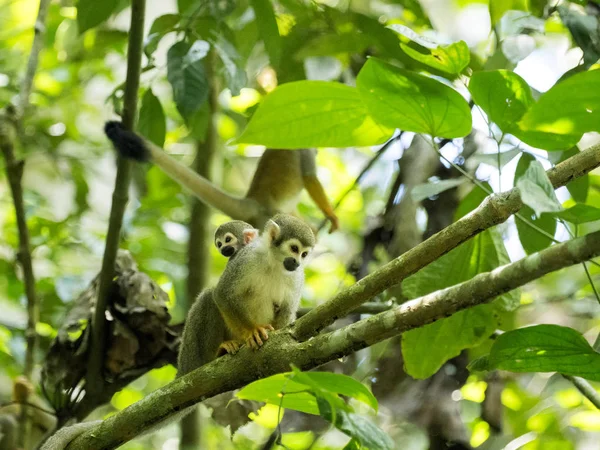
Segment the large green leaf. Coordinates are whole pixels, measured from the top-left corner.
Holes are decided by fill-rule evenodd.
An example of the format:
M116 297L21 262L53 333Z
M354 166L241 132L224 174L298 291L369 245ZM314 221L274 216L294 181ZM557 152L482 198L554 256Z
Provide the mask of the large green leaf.
M377 145L384 142L391 136L393 131L376 123L370 115L356 89L339 83L319 81L299 81L281 85L265 97L243 133L238 139L239 143L260 144L270 147L292 148L317 147L321 146L338 147Z
M334 410L331 403L325 398L318 396L317 400L321 416L336 426L340 430L360 443L365 448L370 449L393 450L394 444L390 437L365 416L361 415L341 409Z
M553 214L553 216L559 218L576 225L600 220L600 209L589 205L583 204L577 204L572 207Z
M523 203L533 209L537 217L540 217L542 213L549 212L557 212L563 209L555 194L553 186L540 162L534 159L529 162L524 174L518 178L516 185L519 189Z
M290 379L311 387L313 391L317 391L321 390L353 398L362 402L368 405L377 411L378 407L377 400L368 388L358 381L351 377L346 375L327 372L302 372L296 369Z
M319 409L315 397L309 391L306 385L294 381L289 378L289 373L279 374L253 382L236 393L236 397L242 399L258 401L276 405L281 405L285 408L303 412L308 414L319 415Z
M158 98L153 93L150 87L148 88L142 99L137 129L140 133L152 142L160 147L164 145L166 130L166 121L164 112L161 104Z
M460 74L468 65L470 61L470 51L467 45L464 41L460 41L446 46L439 46L434 49L430 49L423 53L403 43L400 44L403 51L413 59L440 71L454 75Z
M93 0L79 0L77 7L77 20L79 32L82 33L101 24L109 18L117 8L120 0L105 0L101 1Z
M155 19L144 42L144 52L147 57L150 58L157 48L160 41L166 33L172 31L179 22L180 18L179 14L165 14Z
M540 216L536 216L533 209L526 205L521 208L519 215L522 219L518 217L515 220L520 241L526 253L531 254L537 252L546 248L552 244L553 240L534 228L539 228L549 235L553 237L556 231L556 219L549 214L544 214ZM531 154L523 153L520 158L515 173L515 184L523 177L529 166L535 159ZM528 223L524 222L525 219Z
M183 41L174 44L169 50L167 54L167 77L173 89L173 97L179 111L185 119L189 118L200 109L208 96L209 88L204 68L204 63L203 59L207 54L209 47L207 42L203 41L197 41L191 46Z
M371 57L361 70L357 78L357 86L368 109L377 122L389 127L446 138L463 137L471 131L472 121L470 109L464 98L452 88L436 80L396 67Z
M600 354L596 352L579 332L570 328L556 325L537 325L507 332L499 336L495 341L488 356L473 365L481 369L491 370L498 369L516 372L558 372L568 375L579 376L596 381L600 381Z
M481 305L457 313L449 317L417 329L406 332L402 337L402 349L407 373L416 378L426 378L432 375L449 359L456 356L464 349L478 345L488 338L497 327L496 308L503 310L515 309L519 301L518 294L513 291L500 297L492 304ZM490 271L499 266L508 263L509 259L501 237L496 229L490 229L467 241L405 280L402 285L404 295L413 298L469 280L479 273ZM473 191L469 196L480 198L479 191ZM477 206L477 202L465 199L469 205Z
M535 103L529 86L520 76L513 72L505 70L480 71L473 75L469 84L469 89L476 104L484 110L490 120L498 125L503 132L512 134L529 145L547 150L562 150L572 147L580 138L582 134L557 134L550 131L524 130L519 126L519 122L529 109Z
M557 9L564 24L569 30L576 44L580 47L583 52L583 59L584 61L583 68L587 69L594 64L600 59L600 25L597 15L586 14L579 9L570 7L565 5L559 5Z
M593 70L574 75L558 83L540 97L537 103L533 105L520 121L521 129L539 132L548 132L566 135L571 134L575 135L593 131L600 132L600 70Z
M281 56L282 44L274 11L272 6L270 0L251 0L252 8L254 9L255 17L260 36L263 41L272 66L278 66Z

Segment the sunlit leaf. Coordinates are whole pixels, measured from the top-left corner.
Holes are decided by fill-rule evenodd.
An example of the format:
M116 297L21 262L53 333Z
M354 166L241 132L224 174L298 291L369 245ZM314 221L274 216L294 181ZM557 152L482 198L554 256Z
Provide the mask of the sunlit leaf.
M164 144L166 132L166 121L163 109L159 99L155 96L150 88L148 88L142 99L137 130L145 137L161 148Z
M468 65L470 61L470 51L467 45L463 40L446 46L440 46L423 53L407 45L402 43L401 47L406 54L412 58L435 69L454 75L460 74Z
M375 145L385 142L392 134L391 130L376 123L370 115L356 89L339 83L319 81L300 81L281 85L265 97L243 133L238 139L239 143L258 144L279 148L297 148L327 146L338 147Z
M536 325L506 332L499 336L492 346L490 353L485 360L486 364L478 363L478 367L485 367L489 370L498 369L516 372L554 372L581 377L600 382L600 354L595 352L583 336L578 332L570 328L556 325Z
M388 127L449 138L466 136L471 130L472 122L469 106L463 97L452 88L436 80L396 67L371 57L361 70L357 78L357 86L366 105L376 121Z
M289 379L288 374L279 374L253 382L236 393L236 397L242 399L258 401L268 403L277 406L281 404L284 408L291 409L315 415L319 415L319 411L315 397L309 391L305 384L298 383Z
M77 20L79 32L83 33L88 30L97 26L106 21L115 11L119 3L119 0L105 0L101 1L93 0L79 0L77 7Z
M548 132L566 135L571 134L575 135L593 131L600 131L600 70L592 70L574 75L558 83L540 97L538 102L533 105L520 121L520 127L527 131Z
M492 25L495 25L504 15L508 11L512 10L525 11L529 11L529 0L490 0L489 7Z

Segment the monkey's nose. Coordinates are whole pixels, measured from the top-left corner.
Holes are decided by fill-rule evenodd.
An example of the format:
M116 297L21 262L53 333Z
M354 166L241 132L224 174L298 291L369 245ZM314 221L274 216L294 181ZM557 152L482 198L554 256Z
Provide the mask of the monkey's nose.
M284 266L288 271L292 271L296 270L299 266L299 264L297 260L291 257L289 257L284 260Z
M221 250L222 255L226 257L229 257L233 255L235 251L234 247L230 246L223 246Z

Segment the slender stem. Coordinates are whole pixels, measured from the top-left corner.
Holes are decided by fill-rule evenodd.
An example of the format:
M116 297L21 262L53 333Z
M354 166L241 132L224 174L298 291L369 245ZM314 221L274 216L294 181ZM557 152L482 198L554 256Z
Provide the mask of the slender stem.
M39 7L34 29L34 37L25 74L22 81L17 112L18 117L21 117L29 105L29 101L35 75L38 66L39 56L44 44L44 37L46 29L46 17L51 0L40 0Z
M102 391L104 383L103 372L106 338L106 327L105 312L107 307L109 294L115 271L115 262L119 245L123 217L128 200L128 192L131 175L130 162L117 155L117 171L105 248L102 265L94 314L92 321L91 342L86 378L87 394L94 396ZM139 82L141 67L145 10L146 0L132 0L131 9L131 24L129 34L127 73L124 97L123 124L126 129L134 130L136 119Z
M573 376L567 375L563 375L563 377L572 382L575 387L579 390L581 394L585 396L596 408L600 410L600 395L588 381L580 377Z

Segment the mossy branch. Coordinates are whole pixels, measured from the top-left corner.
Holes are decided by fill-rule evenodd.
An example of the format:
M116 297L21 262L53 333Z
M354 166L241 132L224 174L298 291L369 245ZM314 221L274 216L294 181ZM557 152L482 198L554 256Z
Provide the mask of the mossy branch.
M341 292L329 301L318 306L297 321L294 333L296 338L300 340L308 339L339 318L343 317L369 299L386 289L400 282L464 242L485 230L505 221L523 206L518 189L514 188L504 193L488 196L476 210L442 230L387 264L379 270L362 279L348 289ZM600 145L595 145L566 160L547 172L549 178L555 188L566 185L570 181L587 173L600 165Z
M105 314L110 288L115 271L115 262L120 240L123 217L128 200L128 192L131 176L131 162L117 155L117 170L104 253L94 316L92 323L91 342L88 365L86 375L86 395L96 395L103 385L103 372L106 338L106 323ZM124 104L122 121L125 128L130 130L134 129L136 121L139 83L142 57L144 21L146 4L145 0L132 0L131 7L131 22L129 34L127 62L127 74L125 83Z
M244 348L236 356L225 356L192 372L153 392L143 399L109 418L79 436L68 446L69 450L113 449L174 414L205 399L226 391L238 388L254 380L290 370L290 363L307 370L374 344L388 338L446 317L458 311L491 301L499 295L521 286L546 274L587 260L600 255L600 231L556 245L516 262L476 276L470 280L452 287L434 292L330 333L324 333L304 342L296 341L287 329L273 334L271 339L257 352Z

